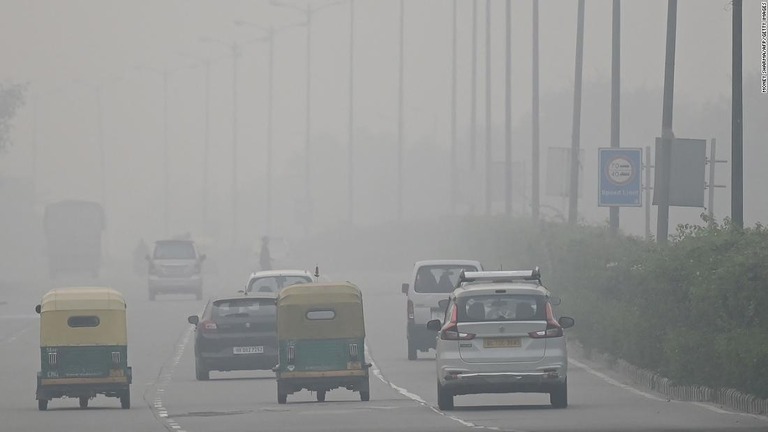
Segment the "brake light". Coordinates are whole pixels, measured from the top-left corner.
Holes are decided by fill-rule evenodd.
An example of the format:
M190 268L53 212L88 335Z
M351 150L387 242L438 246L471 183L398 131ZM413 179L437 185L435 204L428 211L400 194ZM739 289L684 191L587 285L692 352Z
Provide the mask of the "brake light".
M414 319L414 306L413 302L409 299L407 302L407 317L409 321L413 321Z
M290 344L287 348L287 360L289 364L290 364L294 363L295 359L295 346Z
M530 332L529 335L532 338L549 338L562 337L564 334L563 330L559 323L554 319L554 314L552 310L551 304L547 303L546 308L547 326L545 330L540 331Z
M353 361L357 361L358 359L359 352L358 345L356 344L349 344L349 351L350 359Z
M200 328L202 332L213 332L217 330L217 324L213 321L207 320L200 323Z
M471 333L463 333L458 331L457 318L457 309L454 307L452 307L451 312L451 318L449 322L445 324L439 335L442 340L470 340L474 339L476 335Z

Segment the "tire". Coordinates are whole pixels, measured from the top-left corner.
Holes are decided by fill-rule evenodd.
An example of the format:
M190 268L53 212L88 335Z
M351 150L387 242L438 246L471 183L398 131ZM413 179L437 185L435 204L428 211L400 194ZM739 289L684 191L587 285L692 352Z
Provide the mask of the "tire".
M318 402L325 402L326 398L326 392L325 390L321 390L316 392L316 398Z
M438 404L438 408L443 411L449 411L454 409L454 395L447 391L443 389L438 381L437 388Z
M550 402L553 408L561 409L563 408L567 408L568 404L567 379L566 382L556 388L554 391L550 392Z
M130 392L129 390L126 390L124 394L120 397L121 408L124 409L130 409L131 405Z
M80 397L79 400L79 405L81 409L84 409L88 407L89 398L87 397Z
M287 402L287 394L278 392L277 397L278 403L281 404L286 404Z
M360 391L360 400L364 402L368 402L370 399L370 392L368 391Z
M417 348L414 342L409 338L407 342L408 344L408 360L417 360L418 356L417 352Z
M38 410L42 411L46 411L48 407L48 400L46 399L38 399Z
M210 375L209 370L208 370L201 365L201 361L197 356L195 359L195 367L196 379L199 381L206 381L210 379Z

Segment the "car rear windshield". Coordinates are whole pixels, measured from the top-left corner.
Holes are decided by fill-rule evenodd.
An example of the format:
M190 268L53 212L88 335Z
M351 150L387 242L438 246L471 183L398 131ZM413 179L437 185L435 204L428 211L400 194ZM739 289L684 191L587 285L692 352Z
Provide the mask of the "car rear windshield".
M312 282L311 278L304 276L273 276L269 277L265 277L254 279L250 282L248 289L249 292L277 292L282 288L288 286Z
M450 293L456 288L459 276L462 271L475 271L479 270L474 266L438 265L432 266L423 266L419 268L414 285L414 291L418 293Z
M546 300L544 296L530 295L497 294L493 295L480 295L460 298L458 302L458 322L507 321L519 321L546 320Z
M211 311L211 318L214 320L222 318L234 318L241 317L243 318L261 316L272 316L276 315L276 309L275 300L269 299L241 298L243 299L235 299L219 300L214 302Z
M155 248L153 257L156 259L195 259L196 257L195 250L192 242L180 241L178 242L157 242Z

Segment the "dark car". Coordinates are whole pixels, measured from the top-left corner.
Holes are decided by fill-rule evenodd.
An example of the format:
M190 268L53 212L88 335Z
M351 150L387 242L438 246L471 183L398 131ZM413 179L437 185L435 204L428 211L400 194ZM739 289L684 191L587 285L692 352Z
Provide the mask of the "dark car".
M201 317L195 315L188 317L188 322L196 326L195 351L196 377L199 380L209 380L209 371L258 370L271 370L278 362L276 323L276 295L272 293L255 293L247 296L240 295L236 296L216 298L209 301Z

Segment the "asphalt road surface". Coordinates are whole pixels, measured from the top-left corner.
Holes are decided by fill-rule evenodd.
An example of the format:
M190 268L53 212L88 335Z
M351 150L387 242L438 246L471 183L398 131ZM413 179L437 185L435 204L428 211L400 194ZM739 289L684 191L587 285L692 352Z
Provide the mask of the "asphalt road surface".
M212 372L210 382L197 382L194 377L193 338L186 316L199 313L205 304L189 296L168 296L149 302L144 280L126 269L97 280L30 280L4 287L0 295L0 431L44 432L167 431L207 432L266 431L463 431L471 429L513 431L768 431L768 418L728 412L712 405L672 401L632 388L620 378L571 358L569 376L570 406L562 411L550 408L547 395L480 395L456 397L456 409L446 414L436 409L434 353L421 354L419 361L406 360L405 325L405 300L399 289L405 275L334 275L359 284L365 295L368 352L375 364L371 378L371 401L361 402L357 394L342 389L329 392L325 403L316 402L314 395L306 391L289 396L288 405L277 404L276 385L271 371L226 373ZM46 412L38 411L34 397L36 372L39 368L38 317L33 310L43 293L54 285L110 285L124 293L128 302L129 332L129 363L134 369L131 410L120 410L118 399L96 397L85 410L79 409L77 399L54 399ZM245 280L208 277L205 295L236 291Z

